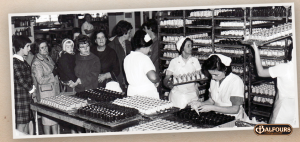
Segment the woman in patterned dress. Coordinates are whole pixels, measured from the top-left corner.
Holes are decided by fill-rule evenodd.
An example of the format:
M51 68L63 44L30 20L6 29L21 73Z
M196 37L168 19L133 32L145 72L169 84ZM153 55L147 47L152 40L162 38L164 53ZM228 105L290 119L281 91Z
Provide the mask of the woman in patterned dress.
M28 124L30 121L30 106L31 94L34 92L35 88L33 85L33 80L31 74L31 69L29 64L24 60L23 56L26 56L30 50L30 46L31 42L29 38L24 36L16 36L13 41L13 45L15 49L16 52L17 53L13 55L13 61L14 83L14 88L15 110L15 121L17 130L22 131L20 132L28 133Z

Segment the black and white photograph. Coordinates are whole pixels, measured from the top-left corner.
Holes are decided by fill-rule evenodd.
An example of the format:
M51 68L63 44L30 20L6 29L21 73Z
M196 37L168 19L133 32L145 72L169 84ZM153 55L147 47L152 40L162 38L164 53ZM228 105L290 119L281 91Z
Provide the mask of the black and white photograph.
M178 7L107 10L73 11L29 13L12 13L8 14L10 48L11 91L13 139L33 138L64 137L166 133L252 130L258 124L287 124L295 128L299 128L296 54L295 20L294 3L271 3L267 4Z

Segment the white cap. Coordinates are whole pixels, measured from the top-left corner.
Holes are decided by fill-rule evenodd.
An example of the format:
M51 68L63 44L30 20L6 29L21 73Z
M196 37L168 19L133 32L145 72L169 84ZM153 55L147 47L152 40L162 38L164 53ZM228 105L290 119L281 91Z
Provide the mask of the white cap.
M119 83L114 81L111 81L106 84L106 88L104 89L106 89L118 92L122 92L122 88L121 90Z
M74 42L71 40L67 38L65 38L62 42L62 47L64 52L66 50L66 46L65 48L67 42L69 41L72 42L72 43L74 47Z
M221 54L212 54L208 56L211 57L213 55L215 55L219 57L222 63L226 66L230 66L232 59L231 58Z
M183 43L186 38L186 37L181 36L176 44L176 47L178 51L180 51L180 47L181 47Z

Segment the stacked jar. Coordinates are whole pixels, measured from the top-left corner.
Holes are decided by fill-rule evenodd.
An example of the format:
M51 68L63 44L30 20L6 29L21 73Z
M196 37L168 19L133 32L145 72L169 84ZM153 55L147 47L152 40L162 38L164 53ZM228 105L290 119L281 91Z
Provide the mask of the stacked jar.
M177 50L176 47L176 45L174 44L167 44L164 46L164 50Z
M203 80L208 78L200 71L194 71L196 72L191 72L191 73L174 76L173 77L173 84L183 83L199 80Z
M163 57L171 58L175 58L179 56L179 53L169 52L164 52Z
M190 13L189 17L212 17L212 11L208 10L206 11L194 11Z
M212 47L203 47L199 46L195 46L192 48L197 48L198 50L198 52L210 53L214 52L213 51Z
M275 50L263 49L259 49L259 52L261 56L276 57L281 57L285 55L285 51L283 50Z
M228 48L220 47L216 47L215 50L216 53L225 53L230 54L243 55L244 54L244 50L242 49L236 49Z
M227 30L225 31L221 31L221 35L226 35L239 36L243 36L244 35L244 31L242 30Z
M271 67L279 64L284 63L284 60L273 60L265 59L261 59L262 65L264 67Z

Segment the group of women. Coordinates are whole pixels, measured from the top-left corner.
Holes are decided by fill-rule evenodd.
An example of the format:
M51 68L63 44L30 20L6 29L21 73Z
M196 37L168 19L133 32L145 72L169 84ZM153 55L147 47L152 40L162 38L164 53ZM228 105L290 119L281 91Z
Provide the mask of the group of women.
M30 65L22 58L29 53L31 41L27 38L22 36L15 37L13 42L16 52L13 57L15 96L15 109L17 129L24 132L28 132L27 126L30 119L29 112L30 96L34 97L33 92L37 92L38 101L42 98L58 95L59 91L59 82L78 92L99 87L104 87L112 80L118 82L115 89L119 91L127 91L127 96L139 95L148 97L159 98L159 94L157 88L161 79L158 75L158 70L157 59L153 58L153 54L157 54L158 49L155 29L151 23L143 24L143 28L135 32L133 37L130 42L132 26L129 22L121 20L115 27L112 34L114 36L109 43L107 31L101 30L94 32L94 46L90 37L84 35L80 35L75 39L75 43L70 39L63 40L62 44L63 50L60 55L57 65L58 69L55 69L55 64L48 54L47 42L43 40L35 40L36 53ZM172 59L168 68L167 67L166 75L163 81L163 85L171 89L169 100L173 102L174 106L182 109L188 106L198 112L207 112L212 111L232 115L239 119L245 119L247 116L242 105L244 102L244 85L242 79L231 71L231 58L220 54L211 54L207 60L201 65L196 57L192 57L193 42L190 38L181 37L176 46L180 56ZM203 102L198 101L199 90L198 89L198 83L191 83L180 85L173 85L172 76L175 75L192 73L200 70L211 78L209 92L209 99ZM292 105L293 97L287 97L283 95L286 86L284 81L278 81L282 83L279 93L279 101L275 107L271 123L290 123L294 117L285 122L285 118L293 116L293 110L288 116L281 114L287 107ZM43 116L42 121L45 133L49 135L51 126L53 134L57 134L57 123L47 116ZM263 70L263 76L281 77L274 67L269 69L269 73ZM254 45L256 64L259 71L261 65L259 60L258 47ZM74 46L79 53L75 53ZM282 80L286 78L293 78L284 76Z

